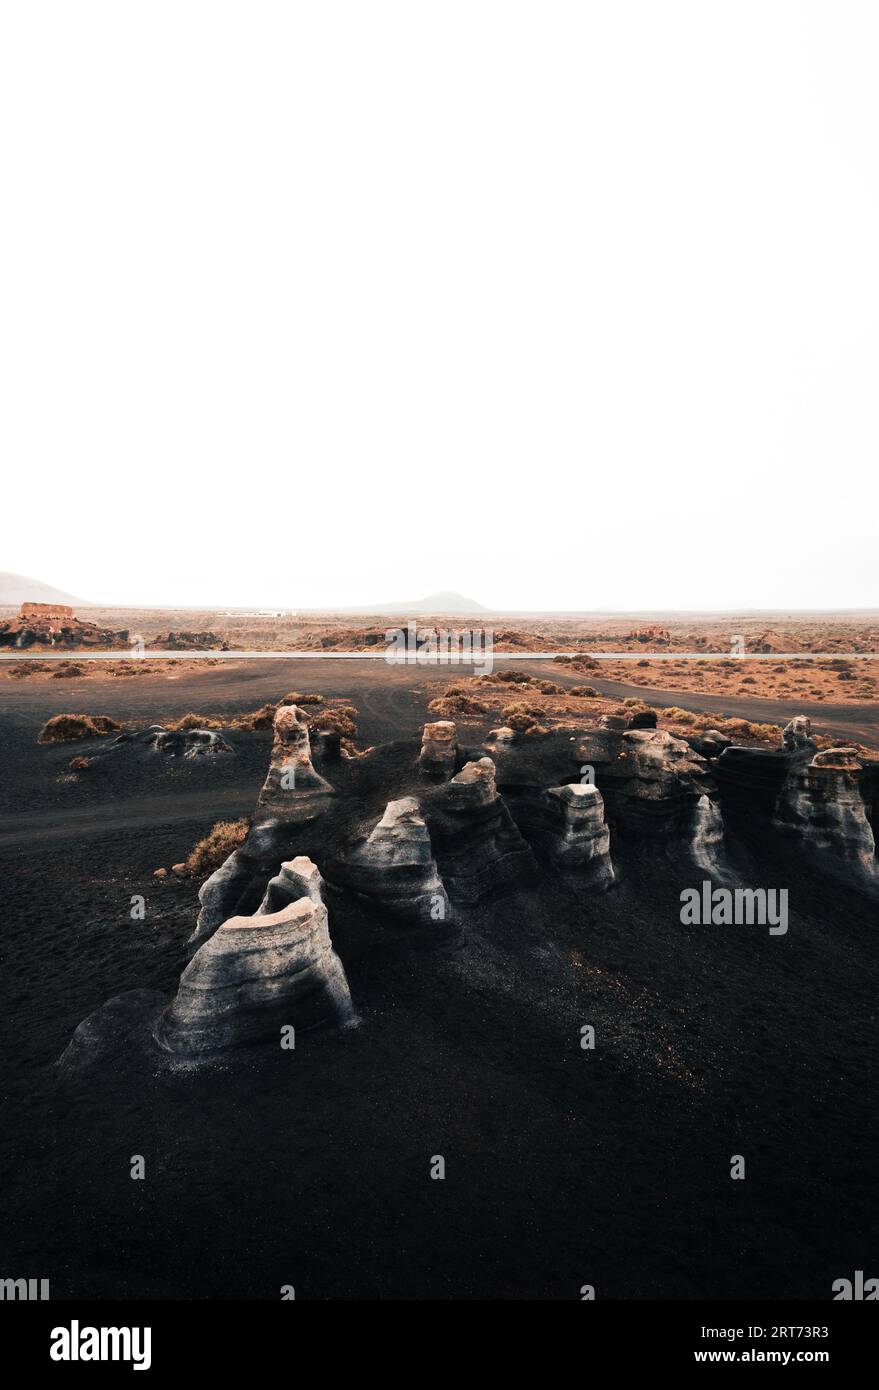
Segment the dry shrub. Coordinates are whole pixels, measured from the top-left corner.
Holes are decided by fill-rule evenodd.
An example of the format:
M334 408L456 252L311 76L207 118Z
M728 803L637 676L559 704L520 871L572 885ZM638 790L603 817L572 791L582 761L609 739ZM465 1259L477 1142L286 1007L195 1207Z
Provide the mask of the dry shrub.
M223 722L210 716L189 712L164 726L170 731L174 732L201 729L220 729L224 727Z
M258 709L236 717L231 721L233 727L246 731L254 731L272 728L275 713L278 707L273 704L266 704Z
M325 698L322 694L314 693L310 694L297 692L290 692L279 701L279 705L297 705L301 706L310 705L323 705L325 702Z
M84 770L91 765L91 760L85 756L79 755L71 759L68 765L69 770L73 772Z
M11 676L16 679L26 678L35 674L44 674L52 670L53 663L37 660L30 660L21 662L8 668Z
M310 730L316 732L337 732L344 738L353 740L357 733L356 717L357 711L352 705L342 705L325 710L314 716L306 716L306 722Z
M450 687L443 695L430 702L427 710L445 719L453 719L457 716L481 716L487 714L490 707L483 702L469 695L459 688Z
M306 709L302 709L303 718L310 732L338 732L343 739L353 740L357 733L356 719L357 709L348 703L324 709L317 713L311 713ZM258 709L236 717L231 722L232 727L246 731L256 731L272 728L275 714L281 705L307 705L324 704L324 696L301 696L294 691L277 704L268 703Z
M56 679L72 678L82 676L86 674L86 668L80 663L64 661L58 664L52 671L51 678Z
M236 821L222 821L215 824L208 835L199 841L192 850L185 862L186 871L192 875L212 872L222 864L234 850L242 844L248 832L248 822L244 818Z
M699 722L696 714L688 710L676 706L662 707L658 712L659 717L663 720L689 725L693 725Z
M567 693L571 696L581 698L599 698L599 693L594 686L587 685L572 687Z
M49 719L43 726L37 738L38 743L43 744L55 742L72 741L120 731L122 726L116 721L106 715L60 714Z
M542 714L541 708L520 703L514 703L505 707L502 712L504 724L517 732L528 734L544 733L545 729L538 722Z
M566 693L563 687L554 682L547 680L541 680L537 682L537 688L540 693L548 695L562 695Z

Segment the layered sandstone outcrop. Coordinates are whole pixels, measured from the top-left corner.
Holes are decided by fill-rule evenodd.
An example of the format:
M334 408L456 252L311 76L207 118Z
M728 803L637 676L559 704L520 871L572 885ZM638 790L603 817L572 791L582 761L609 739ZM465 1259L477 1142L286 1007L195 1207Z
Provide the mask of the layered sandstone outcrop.
M876 844L864 797L864 764L853 748L840 747L819 752L806 764L798 763L790 769L777 799L773 818L775 824L798 835L808 849L820 851L829 868L846 866L875 881L877 876Z
M326 908L322 900L319 875L311 861L301 858L284 865L270 884L264 902L254 915L230 917L200 946L181 975L176 998L159 1020L156 1037L165 1050L182 1056L196 1056L250 1043L278 1039L281 1027L292 1026L298 1033L323 1024L343 1025L353 1017L353 1008L344 969L332 946Z
M441 720L425 724L423 730L422 745L419 760L421 766L430 773L438 775L452 775L456 767L458 755L458 743L456 726L453 721Z
M633 818L648 827L671 829L679 822L680 813L689 813L698 799L710 789L705 760L695 753L685 741L659 729L637 729L624 732L620 740L618 757L604 768L600 784L609 807L622 819Z
M429 831L418 800L410 796L389 802L383 815L369 835L356 842L333 871L333 880L374 901L395 918L426 925L446 921L449 915L449 905L446 891L437 869Z
M597 787L589 783L574 783L548 789L544 798L547 813L543 841L551 857L563 867L584 870L584 882L594 888L605 888L615 880L610 851L610 834L605 820L603 799Z
M160 728L148 730L144 739L145 746L166 757L181 757L188 760L199 758L230 754L234 751L227 741L217 731L204 729L168 730Z
M752 747L727 745L712 764L712 773L716 778L724 807L735 813L759 813L772 816L782 789L792 770L809 762L817 750L811 736L811 722L806 716L795 716L783 730L781 748Z
M507 886L535 869L533 856L497 790L494 763L488 756L468 762L459 773L435 792L425 812L442 880L453 903L474 904L491 891Z
M658 719L656 711L652 710L641 710L633 714L628 721L628 729L655 729L658 723Z
M686 741L660 729L635 729L622 733L619 756L601 768L597 778L606 802L611 822L628 834L677 838L704 868L714 868L723 835L722 817L716 800L716 790L704 759L693 750Z
M266 879L295 847L297 833L323 815L334 793L332 786L313 768L310 752L309 732L301 710L295 705L281 705L275 713L273 724L274 735L268 774L258 797L256 811L246 839L203 884L199 894L201 909L190 943L191 948L199 946L226 920L234 914L253 885Z

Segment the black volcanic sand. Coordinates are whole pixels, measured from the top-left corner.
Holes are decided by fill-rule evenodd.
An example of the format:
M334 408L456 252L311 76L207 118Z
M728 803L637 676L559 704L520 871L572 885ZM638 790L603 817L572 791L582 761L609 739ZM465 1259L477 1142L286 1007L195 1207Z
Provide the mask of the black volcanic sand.
M71 701L68 681L0 706L4 784L0 839L5 1004L2 1245L7 1273L50 1278L53 1297L272 1298L291 1283L299 1298L578 1298L581 1284L595 1284L599 1298L829 1298L831 1282L875 1261L877 905L827 876L762 822L735 823L728 837L729 873L742 884L790 889L790 932L771 938L766 927L682 927L678 893L705 877L683 852L652 852L638 840L613 843L620 884L606 896L582 893L576 876L539 868L531 884L460 915L461 937L433 949L412 946L374 910L336 891L328 894L331 928L361 1020L356 1029L299 1037L295 1053L268 1047L235 1054L205 1070L172 1072L162 1058L133 1052L112 1067L63 1079L53 1065L80 1020L112 995L137 987L173 994L196 913L197 882L153 879L153 868L180 860L217 818L250 813L268 761L269 734L229 734L236 756L178 766L111 755L72 783L65 765L90 743L37 747L34 735L47 714L75 708L130 718L133 698L146 724L189 709L232 713L234 702L172 687L112 686ZM360 706L365 738L398 740L372 759L323 768L340 790L337 827L373 822L387 799L407 791L431 682L419 677L362 699L341 662L328 676L281 675L274 693L330 686ZM598 1034L594 1052L580 1050L580 1027L590 1022ZM729 1179L732 1154L746 1156L746 1181ZM145 922L128 916L133 893L147 898ZM146 1181L129 1178L132 1155L146 1159ZM446 1159L445 1181L429 1179L433 1155ZM301 843L321 863L319 830ZM237 708L262 702L249 687Z

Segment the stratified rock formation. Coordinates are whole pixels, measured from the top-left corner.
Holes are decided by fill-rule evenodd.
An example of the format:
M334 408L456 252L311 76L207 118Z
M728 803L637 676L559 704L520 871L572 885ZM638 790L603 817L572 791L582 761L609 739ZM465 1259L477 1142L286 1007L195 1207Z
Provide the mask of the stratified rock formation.
M685 741L659 729L628 730L621 736L619 758L606 766L599 781L607 803L614 816L626 824L660 834L680 831L685 821L689 820L701 797L712 793L713 787L707 774L705 760L695 753Z
M508 885L535 869L533 856L497 790L494 763L488 756L468 762L460 772L434 794L425 813L441 876L452 903L474 904L491 891Z
M322 814L326 808L326 798L332 795L333 789L315 770L312 764L308 727L302 710L297 705L281 705L274 715L273 726L274 735L269 771L258 798L255 824L274 818L281 825L302 825Z
M731 746L732 740L715 729L708 729L699 734L689 736L686 741L695 752L707 759L717 758L727 748Z
M795 716L784 728L782 732L784 750L789 752L800 751L814 751L816 746L811 737L811 720L805 716Z
M575 755L581 771L581 777L592 777L600 782L605 771L612 770L619 759L623 746L623 736L626 731L626 720L619 716L603 716L596 728L583 733L576 744Z
M755 810L772 817L784 784L792 770L809 762L817 749L811 737L811 722L806 716L795 716L782 732L783 747L775 749L729 745L722 750L711 769L717 780L723 805L734 811L749 814Z
M829 867L852 867L872 880L877 878L876 843L868 817L863 793L864 765L854 749L841 747L818 752L807 764L798 763L790 769L777 800L774 817L774 823L799 835L808 849L826 852L832 858L824 863Z
M458 755L458 744L456 726L453 721L441 720L424 725L421 751L419 761L424 769L433 774L451 776L455 771Z
M324 1024L345 1024L354 1014L344 969L332 946L317 868L303 857L285 865L270 884L264 901L268 907L304 886L307 891L274 910L230 918L197 950L182 974L176 998L159 1020L156 1039L171 1053L194 1057L249 1043L278 1039L281 1027L291 1025L299 1032Z
M449 914L448 899L434 859L430 835L417 799L412 796L389 802L382 817L369 835L356 843L333 872L333 880L376 902L394 917L424 924L445 922Z
M605 821L603 799L597 787L589 783L576 783L548 789L544 798L547 809L547 823L544 841L552 858L564 867L585 870L585 881L591 888L605 888L615 880L610 853L610 834Z
M657 714L654 710L641 710L632 715L628 722L628 728L633 730L642 729L656 729L658 721Z
M269 771L258 798L256 812L246 839L206 881L199 893L201 911L190 941L192 948L201 945L220 925L242 907L253 909L246 896L258 890L261 897L268 877L276 871L278 865L292 850L297 832L321 816L333 795L333 788L315 770L311 761L308 729L300 709L294 705L281 705L275 713L273 724L274 734Z

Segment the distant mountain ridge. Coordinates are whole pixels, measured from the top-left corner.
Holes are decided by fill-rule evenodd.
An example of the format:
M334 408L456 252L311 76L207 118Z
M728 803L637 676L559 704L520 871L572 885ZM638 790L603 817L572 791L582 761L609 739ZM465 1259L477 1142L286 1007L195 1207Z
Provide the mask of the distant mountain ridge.
M476 601L453 591L440 591L422 598L406 602L396 602L380 604L347 606L336 611L347 613L390 615L431 614L448 614L455 615L473 613L483 614L490 611Z
M36 602L62 604L70 606L84 606L84 600L33 578L9 572L0 572L0 605L18 606L25 602Z

